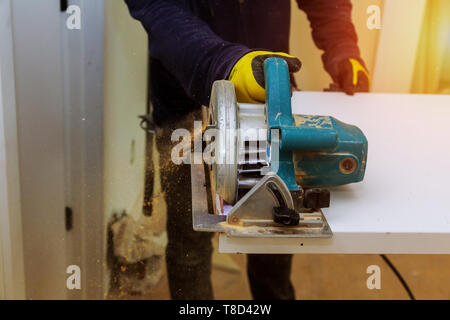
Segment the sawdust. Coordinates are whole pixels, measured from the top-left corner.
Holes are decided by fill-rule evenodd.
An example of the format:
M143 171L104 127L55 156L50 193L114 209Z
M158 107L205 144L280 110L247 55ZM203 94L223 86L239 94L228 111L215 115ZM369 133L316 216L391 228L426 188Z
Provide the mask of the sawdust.
M130 295L144 294L153 290L162 278L165 270L165 260L164 255L167 242L167 234L164 229L158 230L154 228L155 224L151 217L144 217L139 221L128 215L124 214L109 226L112 234L113 251L114 259L112 284L117 288L119 297L124 297Z
M131 216L127 215L123 216L110 226L113 233L114 255L118 258L120 262L125 264L136 263L156 255L163 256L166 244L167 244L167 234L163 232L156 234L153 230L150 224L146 223L141 224L134 220Z
M293 115L296 127L301 126L320 129L330 129L332 128L332 124L331 117L327 116L323 116L303 115Z

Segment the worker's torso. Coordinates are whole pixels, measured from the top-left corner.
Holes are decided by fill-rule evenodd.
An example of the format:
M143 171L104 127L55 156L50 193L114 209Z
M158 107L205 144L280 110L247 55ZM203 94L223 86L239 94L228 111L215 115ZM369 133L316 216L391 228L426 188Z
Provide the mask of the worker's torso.
M215 33L225 41L242 44L253 49L263 49L274 51L289 52L290 6L290 0L177 0L181 4L190 9L195 16L206 22ZM188 98L184 91L171 74L162 66L160 62L151 60L150 73L150 88L153 105L153 116L156 123L161 124L175 117L182 117L187 113L199 107L198 103Z

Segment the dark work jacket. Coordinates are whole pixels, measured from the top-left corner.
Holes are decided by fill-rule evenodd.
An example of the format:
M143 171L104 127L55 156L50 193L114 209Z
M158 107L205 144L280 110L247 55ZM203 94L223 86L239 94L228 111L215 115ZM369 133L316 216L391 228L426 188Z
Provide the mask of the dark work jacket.
M236 61L245 54L255 49L263 49L274 51L289 52L290 6L290 0L125 0L132 16L141 22L149 36L149 51L151 59L150 76L150 83L152 100L157 123L165 118L179 115L199 104L208 105L212 84L216 80L227 78ZM337 74L337 65L342 59L351 57L360 58L355 30L351 20L351 12L352 6L350 0L297 0L299 8L305 11L311 24L314 40L318 48L324 50L323 59L324 67L335 80Z

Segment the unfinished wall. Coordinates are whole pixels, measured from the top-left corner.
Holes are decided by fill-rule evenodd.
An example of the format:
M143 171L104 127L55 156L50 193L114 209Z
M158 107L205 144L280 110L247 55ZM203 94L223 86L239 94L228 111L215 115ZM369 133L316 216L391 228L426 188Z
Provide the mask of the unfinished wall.
M325 72L321 59L322 51L317 48L312 39L310 26L305 13L298 8L296 0L292 0L291 9L291 19L290 50L291 54L298 56L303 64L302 70L295 76L300 89L307 91L321 91L329 86L332 81L330 76ZM383 6L384 0L352 0L353 5L352 18L358 35L361 54L367 65L369 72L373 71L379 33L377 29L371 30L367 28L366 23L368 16L366 12L368 6L373 5Z
M145 133L139 126L138 115L146 114L147 98L147 67L148 63L147 48L147 36L140 24L130 16L124 1L105 1L105 91L104 122L105 129L104 152L105 165L104 172L104 197L105 219L106 223L114 212L120 213L124 210L135 217L139 216L143 198L145 159Z

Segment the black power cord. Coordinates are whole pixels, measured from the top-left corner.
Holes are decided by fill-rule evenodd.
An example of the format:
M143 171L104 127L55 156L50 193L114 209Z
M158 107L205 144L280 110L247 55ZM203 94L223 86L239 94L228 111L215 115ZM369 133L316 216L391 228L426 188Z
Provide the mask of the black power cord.
M408 285L400 273L393 264L384 254L380 254L381 257L386 263L394 273L398 279L401 283L411 300L416 300L415 297L412 292Z

